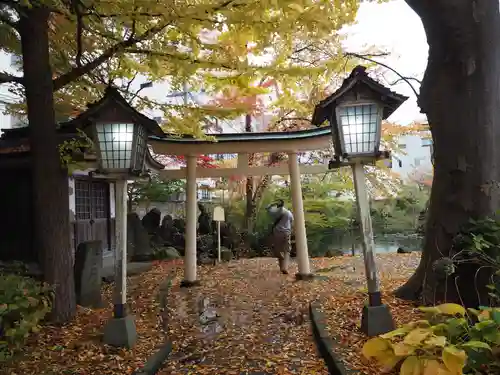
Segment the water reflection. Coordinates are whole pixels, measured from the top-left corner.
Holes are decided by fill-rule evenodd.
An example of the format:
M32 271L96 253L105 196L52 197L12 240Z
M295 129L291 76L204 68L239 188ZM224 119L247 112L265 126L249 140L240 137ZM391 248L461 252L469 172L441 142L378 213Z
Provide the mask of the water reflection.
M375 235L375 253L396 253L399 248L410 251L421 251L422 247L422 238L420 235L412 234L392 234L388 235ZM323 256L327 251L332 252L336 252L340 251L346 253L352 253L353 250L357 255L362 252L361 240L360 240L359 236L351 235L335 235L330 237L329 246L323 246L325 250L321 253L315 254L317 256Z

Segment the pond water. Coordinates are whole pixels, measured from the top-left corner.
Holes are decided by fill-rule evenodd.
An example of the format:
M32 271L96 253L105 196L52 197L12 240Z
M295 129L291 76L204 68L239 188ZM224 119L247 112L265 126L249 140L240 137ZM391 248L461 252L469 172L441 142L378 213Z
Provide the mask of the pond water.
M375 235L375 253L395 253L399 247L409 251L421 251L422 247L422 237L415 234L392 234L388 235ZM362 245L359 236L345 235L341 235L339 236L333 236L330 238L329 245L325 250L336 251L340 250L345 253L350 253L354 250L355 253L362 253ZM321 256L322 254L317 254Z

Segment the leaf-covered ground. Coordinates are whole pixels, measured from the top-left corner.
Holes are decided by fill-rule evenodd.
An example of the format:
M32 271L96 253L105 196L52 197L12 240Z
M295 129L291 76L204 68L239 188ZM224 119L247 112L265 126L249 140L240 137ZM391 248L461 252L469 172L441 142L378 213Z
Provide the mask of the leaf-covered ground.
M62 327L44 326L38 334L31 337L20 353L9 362L0 364L0 374L17 375L95 375L119 375L131 374L137 367L141 367L146 359L153 353L156 346L163 342L165 336L160 329L158 291L161 282L170 274L181 273L182 269L178 262L162 262L155 265L152 270L146 273L128 278L129 297L129 304L135 316L138 335L138 342L132 350L115 349L101 343L102 333L104 324L111 316L112 307L111 300L111 285L105 285L103 289L104 300L107 307L100 310L94 310L78 307L78 313L75 321Z
M360 354L363 345L367 338L360 330L361 314L362 307L366 301L366 290L364 280L364 268L361 258L339 258L333 261L327 261L326 263L337 266L330 272L323 273L337 280L343 280L344 287L342 292L329 295L325 293L319 300L328 322L327 328L340 344L340 356L344 363L351 369L359 371L360 375L381 375L381 368L363 359ZM380 277L383 302L389 306L395 321L396 326L418 319L419 313L414 303L403 301L394 297L391 292L401 285L411 276L418 265L420 258L420 253L410 254L377 254L377 264ZM341 272L349 269L353 272Z
M203 286L183 290L178 285L182 277L182 267L177 264L161 262L147 273L129 278L129 300L137 320L138 342L133 350L114 349L100 343L102 327L111 314L110 287L106 286L104 292L108 307L102 310L80 309L76 321L64 327L46 327L24 347L23 354L2 368L1 373L13 375L54 374L129 374L143 363L166 338L173 341L174 349L168 362L158 374L302 374L306 375L327 374L324 364L317 354L312 340L307 312L308 302L319 299L329 320L332 334L341 338L346 347L342 354L348 364L361 370L365 374L379 374L376 369L361 360L359 354L364 338L359 331L360 312L365 296L364 267L360 257L321 258L312 260L312 268L327 276L328 280L308 282L295 282L294 275L297 267L293 265L289 276L279 274L275 260L266 258L240 260L217 266L199 266L199 276ZM391 290L409 276L418 263L418 255L389 254L377 256L383 290ZM385 292L385 301L391 305L396 320L407 319L412 306L396 301ZM173 284L166 298L168 308L161 312L159 287L168 277L174 277Z
M288 276L279 274L276 260L265 258L241 260L211 268L201 269L202 287L189 290L174 288L169 296L168 327L176 349L172 355L172 359L159 374L308 374L327 374L324 364L317 354L311 335L308 317L308 305L311 295L308 290L314 290L315 285L311 283L299 283L294 281L294 271ZM200 302L206 300L209 310L220 316L213 320L211 324L204 324L204 317L199 315L203 309Z

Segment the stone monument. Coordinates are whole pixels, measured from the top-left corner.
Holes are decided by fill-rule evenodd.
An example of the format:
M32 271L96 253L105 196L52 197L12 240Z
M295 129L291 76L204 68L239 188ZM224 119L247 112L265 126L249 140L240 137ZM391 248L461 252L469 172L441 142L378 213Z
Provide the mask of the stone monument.
M76 251L74 268L76 300L78 305L95 308L103 306L101 291L102 281L102 241L87 241L79 244Z

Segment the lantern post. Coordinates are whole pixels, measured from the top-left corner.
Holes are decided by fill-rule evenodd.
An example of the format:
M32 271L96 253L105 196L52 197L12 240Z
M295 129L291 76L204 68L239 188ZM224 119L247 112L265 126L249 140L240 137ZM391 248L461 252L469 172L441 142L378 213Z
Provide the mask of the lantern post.
M109 86L106 90L104 96L97 102L89 104L87 109L75 118L69 121L67 125L72 125L85 131L93 139L98 169L91 173L115 182L116 241L115 252L115 281L113 299L113 316L107 323L104 329L104 342L113 346L131 348L137 340L137 335L134 316L130 314L127 304L127 191L128 181L150 176L146 169L147 141L149 135L163 136L164 133L157 122L145 116L131 107L128 103L120 94L116 88Z
M363 332L369 336L373 336L388 332L394 329L394 322L388 306L383 304L380 290L375 257L375 250L371 217L364 165L373 164L378 160L390 158L390 152L380 150L382 120L389 116L408 98L393 92L368 76L365 67L357 66L337 91L322 101L316 106L313 118L313 124L322 125L326 120L331 125L335 155L329 164L329 168L337 168L343 166L350 166L352 170L356 196L358 220L361 233L363 255L368 291L368 300L363 308L361 327Z

